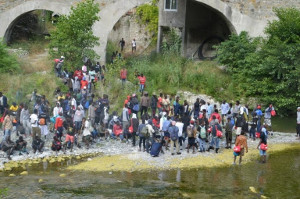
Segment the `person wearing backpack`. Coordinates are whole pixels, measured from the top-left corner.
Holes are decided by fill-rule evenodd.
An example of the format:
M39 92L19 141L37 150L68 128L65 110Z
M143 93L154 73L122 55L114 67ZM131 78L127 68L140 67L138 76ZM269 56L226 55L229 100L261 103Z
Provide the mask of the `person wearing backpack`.
M261 157L261 161L262 163L266 163L266 158L267 152L266 154L266 149L262 147L262 144L266 146L267 145L267 141L268 135L265 125L263 125L261 131L260 138L260 142L258 144L257 149L259 149L260 157Z
M138 113L140 109L139 104L139 102L137 98L136 94L132 94L131 100L130 103L130 108L133 114L134 112L137 116L137 112Z
M176 152L179 156L181 153L179 151L179 141L178 143L179 138L178 136L179 130L177 126L176 127L176 123L177 122L173 121L172 120L171 125L168 129L169 135L170 133L170 137L171 143L170 141L171 151L171 155L172 155L176 154L174 152L174 145L175 143L176 151Z
M41 131L41 135L43 135L45 139L46 139L46 138L48 134L48 130L47 121L46 122L47 115L45 114L41 114L39 117L39 127Z
M187 151L189 154L189 150L192 146L193 150L193 153L195 153L195 140L197 131L195 129L194 124L194 120L191 120L189 125L188 125L186 130L187 132L188 142Z
M218 119L214 119L215 123L214 121L214 125L210 126L212 127L212 133L211 131L212 136L212 140L211 141L209 149L208 147L208 152L210 149L214 149L214 145L215 147L215 152L218 153L219 149L219 145L220 139L217 135L217 130L222 131L222 127L220 126L219 121Z
M142 120L142 124L140 124L138 128L139 142L139 151L141 151L141 145L143 142L143 151L145 151L145 142L146 138L145 136L147 133L148 132L147 129L145 122L145 120Z
M198 138L199 146L199 152L205 152L206 150L206 141L208 137L207 130L205 124L206 123L202 120L201 124L198 126L197 131L198 132L199 132Z

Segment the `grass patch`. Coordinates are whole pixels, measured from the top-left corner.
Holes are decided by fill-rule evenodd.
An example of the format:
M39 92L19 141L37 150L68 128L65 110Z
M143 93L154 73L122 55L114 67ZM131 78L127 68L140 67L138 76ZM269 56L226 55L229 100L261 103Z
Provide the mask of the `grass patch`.
M231 101L239 99L243 96L243 93L228 74L218 67L218 63L214 61L209 61L195 62L182 57L174 53L167 53L160 55L156 54L152 54L148 56L142 56L128 59L126 61L117 61L113 64L108 66L109 71L109 75L106 76L110 86L109 90L116 104L115 110L117 110L121 108L127 95L131 93L138 92L138 81L133 72L137 71L144 74L147 78L145 90L151 94L155 91L157 94L160 92L174 96L180 90L190 91L194 93L200 93L209 95L220 101L224 99ZM128 70L128 79L131 83L132 86L123 88L121 84L115 84L116 80L119 76L119 71L124 64Z

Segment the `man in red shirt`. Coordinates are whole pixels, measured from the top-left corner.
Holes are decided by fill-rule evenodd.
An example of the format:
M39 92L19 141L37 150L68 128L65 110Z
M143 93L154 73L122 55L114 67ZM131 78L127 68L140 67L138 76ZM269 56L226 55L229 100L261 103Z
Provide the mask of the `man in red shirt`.
M222 120L221 121L221 117L219 113L218 114L218 109L215 109L215 112L211 114L210 121L211 121L214 115L216 118L216 120L217 118L220 124Z
M162 111L162 107L163 95L161 92L160 95L158 99L157 106L159 113L163 112Z
M125 67L123 67L120 72L120 78L122 81L122 85L126 82L127 76L127 71Z
M77 75L79 81L81 81L83 77L83 75L82 71L78 68L77 69L74 73L73 75L74 79Z
M61 138L63 135L63 125L62 112L59 112L59 115L56 119L55 124L55 128L57 132L56 136L57 134L57 136L60 140L61 142Z
M143 74L142 72L140 76L138 76L138 78L140 82L140 92L143 93L145 86L146 78Z

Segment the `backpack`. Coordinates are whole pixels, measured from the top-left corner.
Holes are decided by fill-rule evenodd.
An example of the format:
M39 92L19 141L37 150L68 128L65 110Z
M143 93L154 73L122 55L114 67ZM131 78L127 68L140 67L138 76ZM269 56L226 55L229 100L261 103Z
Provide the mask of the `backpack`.
M139 104L135 104L133 107L133 110L137 112L139 111Z
M46 123L45 118L40 118L39 121L40 126L41 125L45 125Z
M142 128L141 133L142 136L147 137L149 136L148 127L146 126Z
M187 136L190 138L194 137L193 132L193 126L190 126L190 124L187 128Z
M87 100L84 105L84 108L87 109L88 109L90 104L89 100Z
M200 135L199 133L200 138L205 139L206 139L206 131L205 126L203 127L200 126Z

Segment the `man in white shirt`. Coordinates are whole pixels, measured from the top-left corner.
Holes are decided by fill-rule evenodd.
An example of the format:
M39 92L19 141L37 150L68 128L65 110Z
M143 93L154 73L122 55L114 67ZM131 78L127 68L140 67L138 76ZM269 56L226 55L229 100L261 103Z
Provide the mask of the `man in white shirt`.
M34 113L33 114L32 113L30 117L31 127L32 137L35 138L36 138L37 135L40 139L41 137L41 130L38 125L38 110L36 109L34 109Z
M222 122L222 126L224 126L224 120L226 120L226 117L230 108L228 103L224 100L223 101L221 105L221 112Z
M132 41L132 54L135 50L136 52L136 40L134 38Z
M184 141L183 132L183 128L184 124L182 122L180 118L176 123L175 126L177 126L179 130L178 134L179 140L179 142L181 149L182 150L184 146L183 147Z

